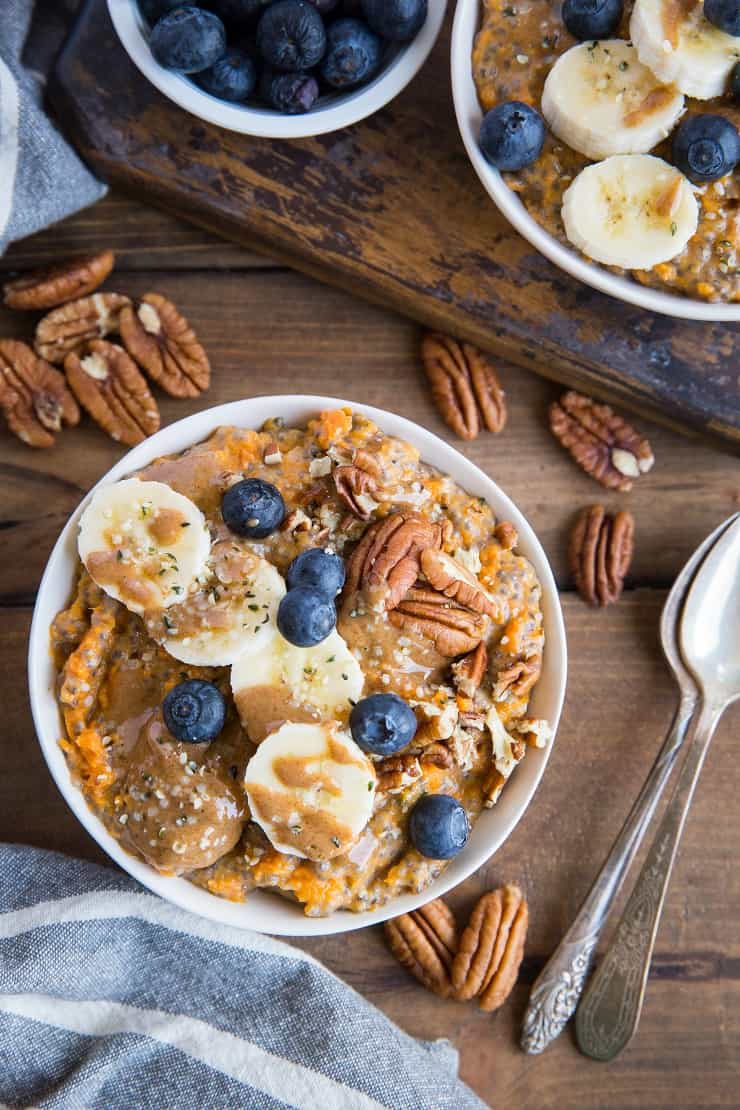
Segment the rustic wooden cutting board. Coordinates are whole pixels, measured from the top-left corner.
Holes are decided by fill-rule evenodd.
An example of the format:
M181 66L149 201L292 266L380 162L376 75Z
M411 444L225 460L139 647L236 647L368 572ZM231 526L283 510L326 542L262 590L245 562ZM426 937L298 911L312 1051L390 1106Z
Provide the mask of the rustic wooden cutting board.
M445 29L421 74L389 107L352 129L307 140L273 141L234 134L197 120L166 100L136 71L116 37L103 0L89 0L57 65L49 92L51 103L67 133L101 177L226 237L270 254L307 273L475 343L516 364L645 413L681 429L718 435L740 453L740 325L680 322L619 303L584 286L552 266L512 230L485 193L468 162L454 119L449 76L449 28Z

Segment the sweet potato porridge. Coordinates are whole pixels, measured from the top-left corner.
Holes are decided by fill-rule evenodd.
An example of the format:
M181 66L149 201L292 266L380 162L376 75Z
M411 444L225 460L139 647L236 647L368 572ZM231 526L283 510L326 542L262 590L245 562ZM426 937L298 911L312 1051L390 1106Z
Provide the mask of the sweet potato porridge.
M642 284L713 302L740 302L740 144L740 18L729 0L650 0L602 0L591 35L588 21L594 19L595 0L531 0L482 0L482 16L472 55L473 74L480 104L487 114L506 105L535 109L528 123L541 137L504 178L531 214L552 236L617 273L629 274ZM480 146L490 162L505 171L512 162L486 151L485 117ZM611 7L614 22L606 28L602 14ZM728 35L712 22L718 9Z
M540 675L544 640L539 583L510 523L496 521L488 505L424 462L414 446L385 434L364 416L343 409L323 412L301 429L270 420L258 431L225 426L178 456L160 458L134 476L98 489L80 520L78 577L71 602L50 629L64 730L61 746L90 807L125 848L165 874L181 875L218 896L241 902L255 888L269 888L302 904L307 915L371 909L400 894L424 889L465 845L470 827L485 806L492 806L529 746L546 746L550 727L527 715L530 694Z

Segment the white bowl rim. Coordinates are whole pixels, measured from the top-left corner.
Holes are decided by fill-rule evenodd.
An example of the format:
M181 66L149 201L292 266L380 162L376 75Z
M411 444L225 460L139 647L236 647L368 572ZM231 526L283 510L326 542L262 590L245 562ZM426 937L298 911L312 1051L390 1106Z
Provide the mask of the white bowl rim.
M271 110L231 104L217 99L180 74L166 70L155 61L142 32L136 0L107 0L110 16L121 43L136 67L163 95L194 116L229 130L257 137L294 139L320 135L347 127L375 113L397 96L415 76L428 57L439 34L446 10L446 0L428 0L428 13L424 24L414 39L403 46L387 68L366 85L305 114L283 115Z
M328 935L362 928L412 910L458 885L485 863L507 839L529 805L549 759L564 700L567 669L567 648L564 624L557 588L547 557L528 521L497 484L451 445L407 418L358 402L315 395L280 395L245 399L206 409L173 423L129 451L94 485L68 520L51 553L38 590L29 639L28 675L31 709L38 740L53 780L75 816L95 841L124 870L144 886L174 904L213 921L275 935L298 936ZM68 602L76 553L76 528L82 512L99 486L118 479L164 455L175 453L204 439L218 426L258 427L271 416L284 416L286 422L299 424L322 410L347 406L373 420L385 433L401 437L420 449L423 459L450 475L474 496L484 496L498 516L512 521L519 532L521 550L533 563L541 585L546 638L542 677L532 696L536 705L539 693L550 701L545 716L552 727L553 739L544 750L531 749L494 809L484 811L474 826L467 847L422 893L401 895L375 910L357 914L341 910L327 917L306 917L298 904L265 891L253 891L243 903L231 903L183 879L161 875L143 861L125 851L89 807L80 789L73 783L67 762L58 742L61 730L54 688L55 674L49 650L49 627L56 612ZM495 827L486 836L481 830L486 819Z
M458 0L451 36L451 76L454 107L461 136L471 162L482 184L499 209L517 231L550 261L584 283L617 299L653 312L677 318L713 322L740 321L740 304L712 303L643 286L635 280L614 274L588 261L574 250L561 244L531 216L518 196L506 183L499 172L485 160L478 143L478 132L483 113L478 101L472 76L471 59L473 40L477 27L480 0Z

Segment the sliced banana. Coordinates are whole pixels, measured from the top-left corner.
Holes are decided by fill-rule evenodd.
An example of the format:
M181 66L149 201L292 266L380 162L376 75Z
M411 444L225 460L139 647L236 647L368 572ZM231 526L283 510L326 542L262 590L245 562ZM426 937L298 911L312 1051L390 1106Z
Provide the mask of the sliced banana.
M257 744L284 721L307 722L330 719L346 720L352 704L361 698L364 681L362 669L340 634L336 630L315 647L302 648L292 645L281 636L277 636L257 654L251 652L236 661L231 670L231 685L240 719L250 739Z
M649 68L662 83L674 85L681 93L699 99L710 99L724 94L732 70L738 58L740 40L723 32L705 18L701 0L654 0L636 0L630 22L630 36L641 62Z
M346 732L335 721L322 724L286 723L262 742L246 768L244 785L251 814L277 849L288 854L314 860L327 860L345 853L357 842L372 813L376 782L374 767Z
M78 546L80 558L95 582L108 594L136 613L170 607L187 595L198 575L203 572L210 547L210 535L204 516L191 500L162 483L131 478L99 488L80 519Z
M588 257L603 264L632 269L649 269L678 255L697 229L698 207L691 185L679 171L659 158L644 154L614 156L587 167L578 175L564 194L562 213L567 238Z
M648 152L670 133L684 110L684 95L675 88L661 84L647 67L641 63L632 44L619 38L576 45L560 56L546 78L542 99L542 112L552 132L565 144L596 161L615 154Z
M180 604L170 607L166 613L146 615L147 631L174 657L188 664L200 666L228 666L247 653L252 656L268 650L272 641L279 637L275 621L278 605L286 590L283 578L273 565L253 552L246 550L240 555L241 577L227 584L219 580L211 568L200 578L198 587Z

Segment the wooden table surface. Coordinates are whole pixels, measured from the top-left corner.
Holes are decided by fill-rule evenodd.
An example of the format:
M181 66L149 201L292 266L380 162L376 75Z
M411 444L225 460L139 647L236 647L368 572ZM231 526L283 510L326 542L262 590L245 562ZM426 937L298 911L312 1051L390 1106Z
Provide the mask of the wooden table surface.
M380 928L300 943L415 1036L450 1038L461 1052L461 1075L490 1106L529 1109L728 1107L740 1105L740 827L737 802L738 708L728 713L718 731L688 823L660 929L645 1009L637 1038L616 1062L602 1065L580 1056L569 1032L540 1057L528 1058L516 1046L529 986L570 922L639 790L670 720L675 694L657 645L659 612L668 586L697 543L740 503L740 464L732 455L643 422L657 458L654 470L629 496L608 495L578 471L546 431L546 408L558 388L532 374L503 365L499 368L510 406L505 433L462 446L465 452L504 487L528 516L543 542L561 587L570 651L567 704L547 774L530 808L501 852L451 896L453 906L466 913L480 892L510 878L523 883L530 901L531 927L520 981L504 1010L490 1017L471 1005L439 1000L418 986L388 955ZM258 394L309 391L343 396L390 408L444 435L418 366L418 327L401 318L319 284L115 194L87 212L12 249L0 263L0 271L46 262L65 252L111 245L118 253L117 281L108 285L134 295L157 289L172 297L187 314L210 353L214 369L212 390L200 403L160 399L164 423L206 406ZM34 595L47 555L68 513L122 451L87 420L47 451L31 451L0 429L2 560L0 646L5 735L0 783L0 839L26 842L101 861L103 854L75 821L50 779L35 740L26 691L26 646ZM637 521L636 554L623 600L605 612L592 612L574 592L565 564L566 533L575 511L595 499L630 507ZM30 318L0 308L0 336L28 336Z

